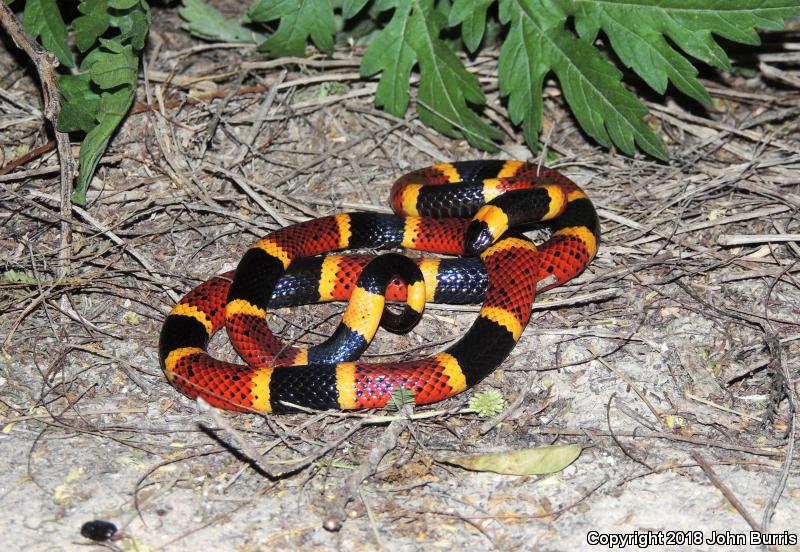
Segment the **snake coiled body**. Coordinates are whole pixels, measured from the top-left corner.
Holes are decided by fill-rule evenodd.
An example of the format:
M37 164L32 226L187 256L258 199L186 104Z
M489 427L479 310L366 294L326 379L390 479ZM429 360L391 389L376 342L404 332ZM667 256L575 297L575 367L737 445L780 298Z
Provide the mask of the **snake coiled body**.
M518 161L469 161L437 165L409 173L393 184L390 201L396 214L352 213L324 217L282 228L250 246L233 273L215 277L189 292L174 308L163 325L158 354L169 381L187 397L201 397L216 407L239 411L276 412L291 410L291 404L318 409L351 409L384 407L395 389L403 386L413 392L416 404L427 404L453 396L480 381L498 367L514 347L529 320L535 293L564 283L581 272L594 257L601 234L593 204L579 187L556 171ZM463 337L443 351L423 359L369 364L354 359L355 349L362 350L374 334L384 306L384 295L390 300L407 300L406 314L421 311L421 296L432 302L484 302L476 320ZM265 318L269 307L345 299L353 296L335 336L326 346L307 349L286 346L268 329ZM374 256L318 255L355 248L389 249L398 247L466 257L416 260L421 280L406 266L404 275L397 274L397 266L387 262L364 280L357 279ZM214 359L206 350L210 337L223 325L246 364L240 365ZM553 234L538 247L516 231L520 224L546 222Z

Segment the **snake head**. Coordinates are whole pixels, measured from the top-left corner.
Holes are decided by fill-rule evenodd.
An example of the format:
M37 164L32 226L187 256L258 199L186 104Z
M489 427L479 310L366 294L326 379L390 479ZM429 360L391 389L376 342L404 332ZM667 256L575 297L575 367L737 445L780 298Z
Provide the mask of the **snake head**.
M468 227L464 239L464 255L469 256L478 255L491 245L495 241L495 237L492 232L489 226L486 222L478 220L473 220Z

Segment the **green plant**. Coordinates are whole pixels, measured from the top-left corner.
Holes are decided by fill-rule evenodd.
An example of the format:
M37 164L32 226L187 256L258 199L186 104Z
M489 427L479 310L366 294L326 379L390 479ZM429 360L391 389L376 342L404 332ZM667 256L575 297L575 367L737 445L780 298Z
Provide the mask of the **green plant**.
M123 120L134 100L139 66L139 56L144 46L150 23L150 10L145 0L81 0L77 6L78 13L67 26L56 0L26 0L21 21L26 30L57 56L62 66L70 71L58 75L62 103L58 129L63 132L85 132L80 151L80 166L77 185L72 197L74 204L85 205L88 185L113 133ZM68 32L70 28L74 30L74 49L70 43Z
M468 402L469 408L477 413L479 417L488 417L498 414L504 410L505 406L505 401L501 392L495 389L490 389L485 391L476 393L471 396Z
M710 103L709 95L697 79L698 72L690 58L723 70L731 70L730 60L711 34L750 46L760 42L755 28L780 28L787 17L800 15L800 1L794 0L452 0L257 0L239 22L228 21L200 0L184 0L181 12L189 32L206 39L254 42L271 56L303 55L309 40L322 51L330 54L338 37L363 37L365 25L369 32L362 40L369 45L362 61L361 72L364 76L380 75L375 103L396 116L403 116L409 106L409 80L415 65L419 73L416 108L422 121L446 135L465 138L475 146L492 151L502 134L479 114L486 100L476 76L467 70L462 60L489 43L486 30L500 31L498 77L501 95L507 99L509 119L521 127L529 147L536 149L543 117L542 92L544 79L551 71L557 78L567 102L582 128L601 145L614 145L629 155L638 147L656 158L667 159L666 151L658 135L643 121L647 107L621 83L623 73L608 56L609 48L652 89L663 95L670 81L676 89L702 103ZM277 26L271 33L259 34L268 25ZM569 30L566 22L573 21L575 32ZM461 41L449 39L456 32ZM457 48L466 50L459 57Z
M397 411L401 410L405 406L415 404L415 393L405 387L399 387L391 392L389 401L386 406L387 409Z

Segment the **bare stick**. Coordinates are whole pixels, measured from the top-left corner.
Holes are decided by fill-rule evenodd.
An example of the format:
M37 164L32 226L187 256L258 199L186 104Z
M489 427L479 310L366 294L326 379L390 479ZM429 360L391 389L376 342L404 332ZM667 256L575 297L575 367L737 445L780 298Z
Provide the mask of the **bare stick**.
M356 495L363 481L376 473L379 463L386 454L395 447L399 436L408 426L408 417L412 411L410 405L406 405L399 412L402 418L391 422L369 453L367 457L348 477L339 492L336 498L328 509L323 526L327 531L338 531L346 517L346 508L349 503Z
M798 408L796 392L792 385L789 371L783 362L779 340L773 336L767 341L772 357L770 361L770 367L776 375L784 380L789 404L789 431L786 454L779 479L773 491L765 508L760 529L764 533L768 533L770 522L787 482L794 455Z
M710 480L751 527L754 531L760 531L760 527L744 506L733 493L718 477L713 469L698 452L692 452L692 456Z
M614 435L618 437L627 437L639 439L661 439L692 444L707 447L713 447L728 450L732 450L759 456L778 457L785 456L779 449L748 447L709 439L701 437L687 436L665 432L627 431L615 431ZM601 436L611 436L610 431L586 428L548 427L540 429L538 433L550 435Z
M58 273L60 278L65 278L69 271L71 235L71 208L70 201L75 169L75 162L72 156L68 134L57 131L57 124L60 113L60 104L56 70L59 64L56 56L41 46L28 34L12 11L4 2L0 2L0 23L12 39L17 47L24 51L35 65L42 87L45 118L49 121L55 135L60 164L60 212L62 219L60 224L61 238Z
M733 246L766 243L789 242L800 242L800 234L753 234L749 235L743 234L723 234L718 237L717 242L723 246Z

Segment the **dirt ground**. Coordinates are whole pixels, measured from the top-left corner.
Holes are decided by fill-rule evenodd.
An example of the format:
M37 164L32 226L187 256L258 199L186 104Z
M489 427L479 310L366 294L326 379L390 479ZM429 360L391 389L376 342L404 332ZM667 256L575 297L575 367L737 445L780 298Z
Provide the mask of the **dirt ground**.
M594 264L574 282L538 297L533 319L509 359L475 390L499 389L508 408L494 419L463 412L472 390L444 403L416 410L411 424L374 419L385 414L304 413L265 417L211 412L173 390L158 367L156 345L161 323L176 299L209 276L233 268L248 244L282 225L345 210L386 211L389 185L406 171L439 162L488 156L424 128L411 111L400 121L374 108L375 81L358 80L359 53L339 49L333 62L319 57L265 62L251 47L201 44L180 31L176 11L157 11L137 104L101 163L85 209L72 208L67 274L61 276L57 158L48 150L18 165L15 160L49 141L40 118L37 83L7 43L0 54L2 151L1 203L0 358L0 528L4 550L416 550L592 550L589 539L624 533L673 540L699 550L742 549L705 543L715 533L735 539L757 527L790 540L799 536L800 472L796 461L798 369L800 357L800 136L800 31L769 33L750 72L702 75L715 103L708 110L675 97L652 98L650 122L668 144L670 163L624 156L592 144L574 123L554 82L545 90L545 151L531 156L515 129L505 126L492 53L471 61L489 91L489 113L508 133L498 158L544 159L583 186L599 208L604 240ZM576 462L556 475L524 477L471 472L441 462L452 455L570 443L588 445ZM368 352L373 359L432 353L463 334L478 310L433 305L410 336L379 335ZM275 319L286 337L311 344L333 329L342 304L279 310ZM116 523L120 539L96 545L80 536L81 524L97 518ZM348 488L347 478L386 442L391 445L376 474ZM322 524L343 517L342 530L330 533Z

